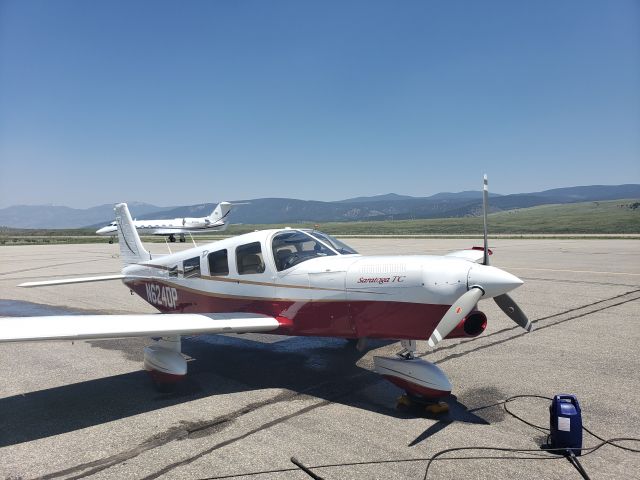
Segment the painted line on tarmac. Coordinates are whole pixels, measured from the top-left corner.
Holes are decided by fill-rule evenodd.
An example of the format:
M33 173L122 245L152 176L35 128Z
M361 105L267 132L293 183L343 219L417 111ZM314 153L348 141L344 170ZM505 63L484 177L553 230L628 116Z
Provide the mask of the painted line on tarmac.
M619 275L640 276L640 273L617 272L599 271L577 270L548 269L544 268L515 267L505 267L505 270L520 270L543 271L555 272L578 273L596 274L611 275Z

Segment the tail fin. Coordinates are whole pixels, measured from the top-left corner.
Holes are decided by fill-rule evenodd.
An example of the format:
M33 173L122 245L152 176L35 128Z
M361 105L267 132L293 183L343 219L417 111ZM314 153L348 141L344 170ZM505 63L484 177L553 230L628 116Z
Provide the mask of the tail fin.
M211 214L206 218L211 223L222 223L220 230L225 230L228 225L226 221L226 217L228 216L231 211L233 204L229 202L224 201L219 203Z
M151 255L143 246L132 219L126 203L121 203L116 205L114 209L116 217L116 222L118 226L118 234L120 249L120 256L124 266L151 259Z
M229 202L224 201L219 203L211 214L207 217L210 221L215 222L220 221L218 220L223 220L227 217L231 210L233 204Z

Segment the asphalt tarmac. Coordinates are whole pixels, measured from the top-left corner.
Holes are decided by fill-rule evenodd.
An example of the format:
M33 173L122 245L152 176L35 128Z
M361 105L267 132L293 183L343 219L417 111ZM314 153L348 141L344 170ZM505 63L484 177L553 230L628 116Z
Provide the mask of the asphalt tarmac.
M493 239L492 264L522 278L526 283L512 295L536 326L528 335L511 323L491 300L479 303L490 320L486 332L478 338L443 342L434 350L419 341L419 352L446 372L454 386L449 414L440 417L395 409L399 390L372 372L372 355L394 355L400 344L390 341L374 341L363 354L343 340L262 335L199 336L183 340L183 352L190 358L188 379L173 394L157 394L141 367L144 339L0 344L0 479L62 478L155 479L249 478L251 472L272 471L250 477L258 479L308 479L308 475L295 467L289 460L293 455L323 479L423 479L428 458L447 448L486 447L537 449L546 440L546 432L529 426L506 412L501 402L514 395L576 394L581 404L584 425L603 438L640 436L640 240L521 240ZM128 313L156 311L117 282L24 289L15 286L22 281L119 273L118 245L102 244L0 247L0 315L35 315L68 312ZM534 452L533 459L510 459L521 454L483 450L464 450L448 453L429 466L429 479L581 479L567 460ZM479 244L479 240L401 239L347 239L362 254L438 254ZM580 458L591 479L640 478L640 455L607 445ZM518 398L508 404L508 409L530 423L549 428L548 399ZM601 442L585 432L585 448ZM167 250L163 244L151 244L153 252ZM640 450L640 442L623 444Z

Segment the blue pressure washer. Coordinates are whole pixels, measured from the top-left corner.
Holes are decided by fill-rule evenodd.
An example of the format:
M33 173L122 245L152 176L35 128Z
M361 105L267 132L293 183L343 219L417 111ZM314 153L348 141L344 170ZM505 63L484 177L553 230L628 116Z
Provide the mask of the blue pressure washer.
M580 457L583 442L581 409L576 396L569 394L559 394L554 396L551 406L549 407L550 415L550 434L549 447L555 449L563 449Z

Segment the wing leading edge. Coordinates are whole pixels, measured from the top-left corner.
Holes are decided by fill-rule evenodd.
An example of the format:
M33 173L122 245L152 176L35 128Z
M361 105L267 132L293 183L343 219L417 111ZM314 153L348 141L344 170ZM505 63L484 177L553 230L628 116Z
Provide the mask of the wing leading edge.
M265 332L277 329L281 324L274 318L266 315L243 313L207 313L205 314L142 314L120 315L83 315L28 317L8 317L0 318L0 342L40 341L45 340L79 340L86 339L205 334Z

